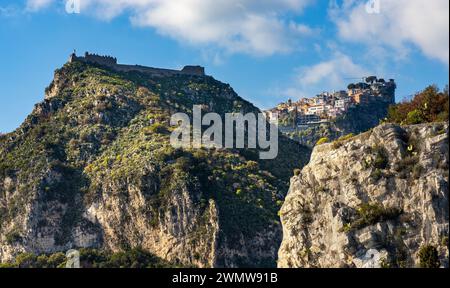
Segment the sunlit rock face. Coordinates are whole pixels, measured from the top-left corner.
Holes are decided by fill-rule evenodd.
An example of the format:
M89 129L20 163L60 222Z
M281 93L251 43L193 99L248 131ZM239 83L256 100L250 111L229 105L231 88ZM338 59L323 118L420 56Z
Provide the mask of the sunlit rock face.
M448 172L448 122L401 127L392 124L379 126L370 131L347 140L316 146L313 151L310 163L296 176L291 179L291 186L285 202L281 210L281 218L283 229L283 240L279 252L278 267L415 267L420 265L420 250L427 246L437 253L440 266L448 268L448 231L449 227Z

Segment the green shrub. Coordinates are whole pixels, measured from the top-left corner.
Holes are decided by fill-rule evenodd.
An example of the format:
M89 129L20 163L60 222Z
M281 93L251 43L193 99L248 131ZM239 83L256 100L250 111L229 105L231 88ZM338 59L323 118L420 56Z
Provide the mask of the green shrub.
M372 172L371 177L375 182L379 181L383 176L383 174L381 170L377 168L378 169L376 169Z
M48 266L48 257L49 259L48 255L47 255L43 254L45 255L41 255L36 258L36 266L40 268L52 268Z
M35 264L36 264L36 257L34 254L30 253L21 253L23 254L19 254L16 258L16 266L20 268L37 268Z
M175 268L180 266L166 261L140 248L131 249L115 253L95 249L83 248L80 251L80 262L82 268ZM31 253L25 253L19 254L13 262L5 263L0 263L0 268L64 268L66 261L65 253L59 252L48 255L45 254L37 256Z
M448 248L449 244L449 237L447 236L443 236L441 239L441 245Z
M374 168L379 169L386 169L389 163L388 154L385 148L383 147L377 147L379 146L375 147L375 152L376 154L374 162L373 161Z
M424 170L424 169L421 164L417 164L413 166L412 173L412 177L415 179L419 179Z
M355 229L361 229L368 226L373 225L380 222L391 220L398 218L402 213L401 209L393 208L386 208L381 205L377 203L367 203L360 205L357 209L357 215L351 223L345 223L341 230L343 232L348 232Z
M345 141L349 140L355 136L353 133L350 133L346 135L339 138L338 140L341 141Z
M347 233L351 231L352 230L352 226L351 223L345 223L341 229L339 230L342 232Z
M297 176L299 176L301 173L301 169L295 169L294 171L294 175Z
M354 134L352 133L345 135L339 138L335 141L333 143L333 149L337 149L341 147L344 143L354 137Z
M324 137L320 138L317 142L316 145L321 145L327 143L331 142L330 141L328 137Z
M153 124L146 129L145 132L147 135L147 132L160 134L164 134L168 133L168 130L166 126L160 123L157 123Z
M420 262L420 267L423 268L439 268L440 264L437 250L434 246L430 245L425 245L420 248L418 255Z
M249 160L251 161L247 161L246 165L249 170L252 171L258 171L259 167L259 164L255 161Z
M414 110L409 112L407 115L405 122L405 124L411 125L418 124L425 122L424 118L421 111L417 109Z
M57 268L66 263L66 256L64 253L60 252L59 253L55 253L49 256L47 261L47 265L51 268Z
M384 258L380 260L380 267L384 269L392 268L391 263L385 258Z
M374 203L368 203L366 204L362 204L358 210L359 216L367 220L366 221L366 222L374 224L380 222L380 221L384 221L396 218L403 212L397 208L386 208L381 205L382 204Z
M15 243L22 241L22 237L20 233L16 230L14 230L6 234L6 242L11 245L13 245Z

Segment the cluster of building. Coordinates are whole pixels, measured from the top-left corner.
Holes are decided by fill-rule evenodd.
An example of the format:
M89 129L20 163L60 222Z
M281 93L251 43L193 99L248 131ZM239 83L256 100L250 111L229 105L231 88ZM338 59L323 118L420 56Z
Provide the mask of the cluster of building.
M393 78L386 82L384 79L379 79L375 76L365 77L362 82L349 84L346 90L331 92L324 92L312 98L302 98L296 102L289 100L285 103L281 103L276 107L265 112L268 118L272 118L272 113L277 113L280 119L287 117L294 119L294 124L299 125L304 125L320 123L329 121L343 114L347 113L349 109L358 105L371 105L372 103L380 101L391 104L395 103L395 96L396 84Z

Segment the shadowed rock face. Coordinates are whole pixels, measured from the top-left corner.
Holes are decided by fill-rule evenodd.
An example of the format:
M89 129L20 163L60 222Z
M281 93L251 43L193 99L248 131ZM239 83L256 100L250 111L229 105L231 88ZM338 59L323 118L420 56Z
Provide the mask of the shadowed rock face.
M371 131L355 137L347 141L320 145L313 150L310 162L299 175L292 178L289 192L281 210L281 218L283 229L283 240L279 252L278 267L415 267L420 265L419 252L421 248L430 245L436 249L441 267L448 267L448 231L449 227L448 170L448 122L401 127L389 124L376 127Z

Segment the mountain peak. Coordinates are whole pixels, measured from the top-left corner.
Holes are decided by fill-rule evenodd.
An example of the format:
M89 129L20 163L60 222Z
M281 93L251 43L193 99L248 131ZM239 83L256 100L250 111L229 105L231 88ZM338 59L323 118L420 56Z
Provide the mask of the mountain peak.
M277 214L279 206L288 190L289 179L294 168L303 167L311 150L280 136L280 156L274 160L260 160L256 149L176 149L170 144L171 116L175 113L192 114L193 105L201 105L205 110L221 114L235 112L258 112L257 108L237 95L230 86L214 79L187 73L149 73L134 69L119 71L113 66L76 58L55 72L55 77L46 91L46 97L34 110L19 129L0 139L0 244L0 262L13 259L21 253L47 254L81 248L93 248L114 252L140 247L165 260L183 265L203 267L275 266L277 250L281 239L281 229ZM115 63L115 58L100 58Z

